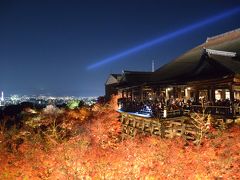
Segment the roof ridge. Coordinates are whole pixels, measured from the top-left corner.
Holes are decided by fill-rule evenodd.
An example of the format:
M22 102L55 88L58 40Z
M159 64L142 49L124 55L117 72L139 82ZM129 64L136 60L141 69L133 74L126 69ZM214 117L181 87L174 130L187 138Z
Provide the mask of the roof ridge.
M240 28L238 28L233 30L220 34L210 37L207 37L206 42L209 42L207 41L212 40L223 37L232 33L236 32L240 32Z
M123 73L152 73L152 71L133 71L127 70L123 70Z

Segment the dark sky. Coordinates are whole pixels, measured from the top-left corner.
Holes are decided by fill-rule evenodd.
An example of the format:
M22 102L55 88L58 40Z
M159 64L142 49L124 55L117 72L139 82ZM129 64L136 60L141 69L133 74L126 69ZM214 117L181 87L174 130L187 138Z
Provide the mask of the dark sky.
M5 94L39 94L41 93L55 95L96 96L104 94L104 84L107 78L110 73L119 73L123 70L128 70L151 71L151 61L155 59L155 66L159 67L197 45L205 41L206 37L215 35L229 31L240 27L240 13L225 19L198 29L158 45L146 49L100 67L91 70L87 70L88 66L110 56L142 43L183 27L240 5L240 1L236 0L175 0L177 1L169 0L165 1L155 0L113 0L109 1L105 0L64 0L31 0L27 1L23 0L0 0L0 90L4 90Z

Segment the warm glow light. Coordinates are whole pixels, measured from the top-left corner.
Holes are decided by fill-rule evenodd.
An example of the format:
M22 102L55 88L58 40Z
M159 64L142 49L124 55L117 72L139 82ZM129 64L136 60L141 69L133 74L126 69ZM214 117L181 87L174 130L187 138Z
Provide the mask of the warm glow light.
M166 118L167 116L167 111L168 110L164 109L163 117Z

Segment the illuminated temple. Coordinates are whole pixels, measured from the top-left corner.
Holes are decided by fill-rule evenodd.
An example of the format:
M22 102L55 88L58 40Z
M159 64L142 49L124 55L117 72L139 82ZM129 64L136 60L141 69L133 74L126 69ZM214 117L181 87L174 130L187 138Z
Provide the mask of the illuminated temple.
M174 110L195 110L200 109L204 105L208 112L214 114L219 114L232 117L239 114L240 92L240 29L236 29L236 30L206 39L204 43L194 48L153 72L122 71L122 74L110 74L105 84L106 98L110 98L112 94L117 94L120 96L119 103L121 110L129 112L150 111L153 116L163 116L158 113L165 109L169 111Z

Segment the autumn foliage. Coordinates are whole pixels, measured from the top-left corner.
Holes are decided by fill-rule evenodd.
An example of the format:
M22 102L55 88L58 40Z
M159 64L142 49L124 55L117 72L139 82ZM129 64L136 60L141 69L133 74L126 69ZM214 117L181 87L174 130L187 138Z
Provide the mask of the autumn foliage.
M172 139L162 139L156 136L147 136L139 135L134 138L128 138L123 140L121 137L121 125L118 120L120 114L114 110L116 99L106 104L95 104L92 108L83 107L79 109L70 110L51 107L39 111L35 114L25 113L23 117L22 124L19 128L13 127L7 130L1 126L0 139L0 179L165 179L227 179L229 178L236 179L240 178L240 155L239 151L240 147L240 126L236 124L232 127L223 131L217 130L212 131L208 136L203 139L201 145L196 146L192 143L186 143L182 138Z

